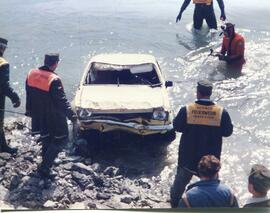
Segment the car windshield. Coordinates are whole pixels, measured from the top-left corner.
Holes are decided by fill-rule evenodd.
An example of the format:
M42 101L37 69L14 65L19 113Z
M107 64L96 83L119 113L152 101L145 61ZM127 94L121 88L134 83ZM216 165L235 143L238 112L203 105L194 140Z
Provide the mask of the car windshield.
M128 85L142 85L159 86L161 85L160 81L153 64L147 63L149 64L131 65L126 65L124 66L120 65L116 65L94 62L91 66L85 81L85 84L114 84L119 85L123 84Z

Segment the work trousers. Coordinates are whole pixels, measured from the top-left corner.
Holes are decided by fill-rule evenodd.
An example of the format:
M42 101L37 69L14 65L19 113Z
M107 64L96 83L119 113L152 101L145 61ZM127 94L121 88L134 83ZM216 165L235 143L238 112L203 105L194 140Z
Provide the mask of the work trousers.
M177 171L174 182L171 188L170 193L170 199L171 207L173 208L177 208L180 200L181 199L186 187L189 183L192 178L193 174L187 170L182 168L183 167L178 166Z
M39 168L44 175L49 175L50 171L55 159L59 153L60 152L62 151L65 146L68 139L67 137L66 137L59 139L56 138L51 136L45 136L47 137L41 136L42 144L42 162Z
M4 118L5 102L5 96L1 94L0 95L0 110L1 108L0 113L0 152L2 152L3 148L7 146L5 137L4 128Z
M194 28L198 30L200 30L202 26L203 22L204 18L205 19L207 24L210 29L217 29L217 23L213 7L208 6L204 5L196 5L195 8L193 18Z

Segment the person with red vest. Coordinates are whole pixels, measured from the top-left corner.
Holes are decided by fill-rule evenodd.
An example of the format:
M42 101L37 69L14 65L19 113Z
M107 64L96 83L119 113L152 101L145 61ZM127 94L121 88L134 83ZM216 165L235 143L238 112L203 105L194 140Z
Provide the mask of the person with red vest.
M17 152L17 148L13 148L8 145L5 137L4 126L4 122L5 102L7 96L12 102L13 106L14 107L16 108L20 106L20 99L18 95L11 87L9 81L10 81L9 76L10 69L9 68L9 63L5 60L3 56L6 49L7 48L8 40L4 39L5 38L0 38L0 152L6 152L11 154L15 154Z
M235 28L233 24L231 23L226 23L225 26L222 26L222 31L223 29L224 35L222 44L222 48L220 54L218 54L219 60L224 61L226 61L228 65L241 68L240 69L240 71L245 61L244 55L245 47L245 41L243 37L239 34L235 32Z
M32 118L32 128L40 133L42 145L42 161L38 168L37 172L41 177L52 178L55 176L50 170L57 155L62 150L68 139L68 127L66 117L74 123L77 119L76 115L72 110L70 104L67 99L64 90L60 77L54 72L58 65L59 58L59 54L45 54L44 66L37 69L30 70L27 77L26 84L26 114Z
M203 22L204 18L205 19L207 24L210 29L217 29L217 21L215 16L213 4L213 0L193 0L193 2L195 5L194 13L193 18L193 27L198 30L200 30L202 26ZM184 0L179 13L176 18L176 22L180 21L182 17L182 14L186 8L187 8L191 1L191 0ZM223 0L217 0L221 13L220 19L224 21L226 20L226 17L224 8L224 4Z

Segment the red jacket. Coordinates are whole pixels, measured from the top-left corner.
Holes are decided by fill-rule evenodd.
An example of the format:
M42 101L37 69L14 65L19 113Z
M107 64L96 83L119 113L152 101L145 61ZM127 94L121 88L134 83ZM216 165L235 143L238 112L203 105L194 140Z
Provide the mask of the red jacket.
M229 38L224 35L223 40L221 52L222 54L226 54L227 52L227 56L228 56L232 59L234 59L229 64L242 66L245 62L244 55L245 45L245 41L243 37L239 34L235 33L235 35L230 44L230 38ZM235 59L237 60L234 60Z

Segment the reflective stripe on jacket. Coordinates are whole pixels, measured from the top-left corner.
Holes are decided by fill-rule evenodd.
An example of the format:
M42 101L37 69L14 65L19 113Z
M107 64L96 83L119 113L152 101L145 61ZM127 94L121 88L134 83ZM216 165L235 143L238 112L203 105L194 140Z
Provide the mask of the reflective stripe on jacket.
M202 4L211 5L212 1L213 0L193 0L193 3L196 4Z

